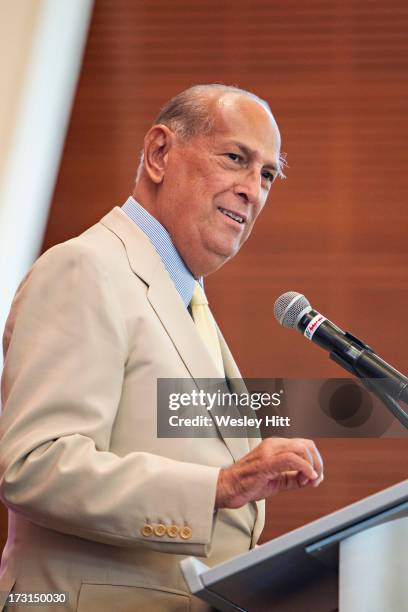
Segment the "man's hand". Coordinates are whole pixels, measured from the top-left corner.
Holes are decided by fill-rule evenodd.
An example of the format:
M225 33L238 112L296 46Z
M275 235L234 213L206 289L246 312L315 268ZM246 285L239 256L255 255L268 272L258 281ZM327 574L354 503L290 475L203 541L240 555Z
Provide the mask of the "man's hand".
M238 508L251 501L259 500L275 494L282 490L294 489L310 485L314 487L318 486L323 480L323 463L319 452L313 441L304 439L269 438L264 440L238 462L227 468L221 469L218 480L215 504L215 508Z

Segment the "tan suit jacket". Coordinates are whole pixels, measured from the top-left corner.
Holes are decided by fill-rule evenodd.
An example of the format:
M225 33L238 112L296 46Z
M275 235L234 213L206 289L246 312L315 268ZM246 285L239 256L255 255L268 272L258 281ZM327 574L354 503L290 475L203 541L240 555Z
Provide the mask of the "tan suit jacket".
M0 422L2 438L0 447L1 497L9 509L9 536L1 564L0 591L29 592L65 592L70 600L64 609L90 612L144 610L160 612L209 609L189 595L178 564L185 555L204 556L210 566L250 549L255 543L263 527L263 504L250 504L238 510L213 511L218 470L243 456L257 440L212 438L202 439L158 439L156 432L157 378L217 378L217 370L162 262L148 238L117 206L95 225L75 239L56 246L40 257L19 287L4 332L5 365L2 382L3 415ZM226 378L238 378L240 373L220 333Z

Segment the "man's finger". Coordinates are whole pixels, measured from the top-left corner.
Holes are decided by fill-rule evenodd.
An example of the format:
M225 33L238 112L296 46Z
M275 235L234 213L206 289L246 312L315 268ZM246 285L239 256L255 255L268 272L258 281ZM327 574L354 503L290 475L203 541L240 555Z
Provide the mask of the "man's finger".
M319 475L314 469L312 464L300 455L290 451L289 452L281 453L272 458L269 463L269 466L266 466L266 470L272 478L277 476L283 473L292 471L297 472L302 472L308 479L313 480L317 479Z
M323 473L323 461L321 456L316 446L312 441L306 439L302 441L308 456L313 467L319 476Z

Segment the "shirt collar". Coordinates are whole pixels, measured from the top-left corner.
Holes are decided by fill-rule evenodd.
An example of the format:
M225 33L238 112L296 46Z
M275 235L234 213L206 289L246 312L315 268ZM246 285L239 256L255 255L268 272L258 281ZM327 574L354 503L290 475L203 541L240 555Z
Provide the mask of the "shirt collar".
M148 237L154 246L186 307L186 309L191 301L194 290L195 278L185 264L174 244L170 235L160 222L153 216L131 196L130 196L122 207L122 209L138 226ZM201 285L203 279L199 279Z

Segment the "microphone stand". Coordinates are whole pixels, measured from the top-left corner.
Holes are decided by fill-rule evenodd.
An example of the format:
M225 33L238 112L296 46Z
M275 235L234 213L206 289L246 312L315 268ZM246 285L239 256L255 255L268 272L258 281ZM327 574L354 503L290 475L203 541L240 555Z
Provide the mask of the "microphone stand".
M372 378L368 378L361 373L356 366L355 368L350 364L340 355L336 351L332 351L329 356L336 363L361 380L365 387L376 395L399 422L408 430L408 415L402 408L397 401L381 388L381 379ZM371 348L353 335L346 332L346 334L364 350L372 352Z
M385 405L398 421L408 430L408 415L402 408L396 400L378 388L378 383L373 379L364 379L361 377L365 385L369 391L373 391L375 394Z

